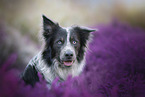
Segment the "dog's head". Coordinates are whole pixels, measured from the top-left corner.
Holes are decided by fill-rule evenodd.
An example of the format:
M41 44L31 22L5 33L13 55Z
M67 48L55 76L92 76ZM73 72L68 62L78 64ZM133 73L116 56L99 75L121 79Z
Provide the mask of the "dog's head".
M45 40L45 46L44 50L42 54L43 58L47 63L50 66L52 63L54 59L58 62L60 67L71 67L75 61L76 62L80 63L83 60L84 56L85 49L88 41L89 41L91 32L96 31L88 28L76 26L72 26L67 28L60 27L58 23L56 23L44 16L43 17L43 36Z

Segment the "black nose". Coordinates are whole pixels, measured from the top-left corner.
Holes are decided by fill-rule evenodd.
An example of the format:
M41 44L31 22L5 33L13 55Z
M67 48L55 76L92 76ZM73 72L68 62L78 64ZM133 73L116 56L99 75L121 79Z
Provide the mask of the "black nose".
M73 52L71 51L66 51L65 56L69 58L72 58L73 56Z

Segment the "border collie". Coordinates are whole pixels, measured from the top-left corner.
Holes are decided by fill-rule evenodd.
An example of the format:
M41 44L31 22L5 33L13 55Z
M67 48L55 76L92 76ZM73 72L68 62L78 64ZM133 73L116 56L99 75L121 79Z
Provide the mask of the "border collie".
M32 86L36 85L34 84L39 81L39 78L37 74L39 72L43 75L44 79L51 85L52 81L57 77L58 77L60 82L65 80L69 74L70 75L73 76L71 77L77 76L81 73L85 65L85 53L87 46L88 43L90 39L91 33L89 33L95 31L95 30L84 27L77 26L73 26L65 28L60 26L59 25L59 24L47 18L47 17L43 15L43 30L44 46L42 50L32 59L31 59L29 63L25 69L23 73L22 78L25 82L27 84L31 84Z

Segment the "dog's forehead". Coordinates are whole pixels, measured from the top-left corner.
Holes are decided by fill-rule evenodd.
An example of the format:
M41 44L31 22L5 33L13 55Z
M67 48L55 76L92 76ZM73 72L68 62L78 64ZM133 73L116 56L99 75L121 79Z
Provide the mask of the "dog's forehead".
M60 28L57 30L57 34L62 35L66 35L67 33L66 29L62 28Z
M68 35L72 35L71 36L77 33L76 32L74 29L75 28L69 27L65 27L67 28L62 28L66 30L66 34Z
M77 34L73 28L71 27L60 27L57 31L56 35L57 33L56 38L61 38L62 37L68 40L73 37L76 37L77 39Z
M70 27L60 27L57 31L58 34L68 34L72 32L72 28Z
M71 28L67 27L61 27L58 31L58 35L60 36L64 36L66 37L71 34L70 33Z
M66 34L70 33L71 28L69 27L63 27L63 28L66 32Z

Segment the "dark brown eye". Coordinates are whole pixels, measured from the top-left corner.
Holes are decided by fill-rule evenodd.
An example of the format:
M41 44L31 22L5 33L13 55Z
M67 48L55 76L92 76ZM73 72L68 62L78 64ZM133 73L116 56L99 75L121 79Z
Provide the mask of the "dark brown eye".
M74 41L71 43L75 44L78 42Z

